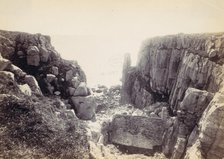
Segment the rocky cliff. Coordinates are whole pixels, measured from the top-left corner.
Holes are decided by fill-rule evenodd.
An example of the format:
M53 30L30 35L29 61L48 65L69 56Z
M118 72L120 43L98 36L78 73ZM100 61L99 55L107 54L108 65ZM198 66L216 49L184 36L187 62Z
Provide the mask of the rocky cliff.
M84 73L76 61L68 61L61 58L51 44L50 37L39 34L31 34L18 32L0 31L0 158L81 158L89 158L89 147L83 126L75 115L82 119L91 119L94 115L94 109L88 105L90 91L86 84L86 78ZM80 109L80 103L74 103L80 98L82 98L82 106ZM73 107L74 111L69 108ZM89 112L85 113L88 108Z
M160 37L156 37L145 41L139 55L136 67L125 67L123 73L123 84L122 88L123 96L122 102L126 100L132 103L138 108L148 110L148 116L152 118L156 117L163 118L166 124L166 129L161 137L163 141L162 145L162 151L169 157L176 159L182 158L189 159L201 158L208 159L222 159L224 156L224 126L223 119L224 113L223 90L224 66L224 33L218 33L216 34L196 34L190 35L182 34ZM167 111L167 118L163 117L164 111ZM127 59L125 63L129 63L130 59L126 58ZM165 106L159 103L166 103ZM155 102L158 105L155 107Z

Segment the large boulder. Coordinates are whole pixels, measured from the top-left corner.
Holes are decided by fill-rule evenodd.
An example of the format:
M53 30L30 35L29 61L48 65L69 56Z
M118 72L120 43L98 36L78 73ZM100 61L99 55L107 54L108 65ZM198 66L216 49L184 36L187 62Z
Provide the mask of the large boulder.
M71 101L72 107L75 111L78 118L85 120L91 120L95 115L95 111L97 106L93 97L92 96L88 96L86 97L71 97Z
M118 145L122 147L131 153L142 152L147 154L149 152L153 153L155 151L161 148L163 140L162 139L163 134L165 130L165 122L160 118L152 118L140 116L116 116L111 123L110 130L110 138L109 140L113 143Z

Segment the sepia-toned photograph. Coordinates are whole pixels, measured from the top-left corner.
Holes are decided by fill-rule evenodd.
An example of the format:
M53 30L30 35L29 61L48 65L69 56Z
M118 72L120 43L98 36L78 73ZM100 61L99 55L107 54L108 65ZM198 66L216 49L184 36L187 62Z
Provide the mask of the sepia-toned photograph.
M224 0L0 0L0 159L224 159Z

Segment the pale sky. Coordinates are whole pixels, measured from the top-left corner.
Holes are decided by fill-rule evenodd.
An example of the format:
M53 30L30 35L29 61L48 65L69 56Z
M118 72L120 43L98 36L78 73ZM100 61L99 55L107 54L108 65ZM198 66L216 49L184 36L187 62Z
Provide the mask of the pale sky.
M0 29L7 30L46 34L52 36L52 42L55 47L64 58L77 60L86 73L89 83L94 84L98 82L107 83L114 83L119 80L120 73L112 74L117 71L121 71L121 63L124 53L130 52L135 60L142 41L152 36L169 34L186 33L215 32L220 32L224 31L224 0L0 0ZM99 79L101 74L108 74L107 79Z

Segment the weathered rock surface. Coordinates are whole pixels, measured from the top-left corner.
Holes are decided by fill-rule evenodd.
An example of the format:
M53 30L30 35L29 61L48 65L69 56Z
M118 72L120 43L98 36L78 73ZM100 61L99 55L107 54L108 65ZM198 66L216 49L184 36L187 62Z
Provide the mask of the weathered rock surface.
M86 80L85 74L77 63L78 62L69 61L62 59L54 48L55 47L51 46L50 37L39 34L32 34L16 32L0 31L0 41L1 39L0 51L2 56L0 61L2 69L16 73L21 75L17 80L25 85L24 78L24 73L33 76L37 82L40 88L41 93L46 94L53 94L58 91L62 93L61 96L65 98L72 97L67 91L68 87L75 87L72 80L75 76L79 82L85 82ZM14 65L11 65L7 68L9 61ZM33 91L31 84L30 86ZM22 70L23 74L20 70Z
M16 77L16 81L22 85L27 83L31 89L33 93L41 95L55 95L60 96L66 99L69 99L74 96L87 96L91 94L86 84L86 78L84 73L80 67L77 62L65 60L61 58L52 45L51 47L50 37L39 34L34 34L34 35L25 33L15 32L0 31L0 41L1 39L0 51L2 50L0 58L0 72L1 70L12 72Z
M38 94L41 94L41 91L39 87L38 83L35 78L36 77L34 77L30 75L26 75L24 79L25 81L30 87L32 91Z
M73 107L76 112L77 117L84 120L89 120L93 118L95 114L95 111L97 106L95 102L93 97L89 96L85 97L78 96L80 97L72 97L71 99L71 103Z
M85 159L89 158L89 145L87 141L87 137L85 131L81 125L73 110L66 110L67 105L62 101L71 97L68 93L67 89L73 85L71 80L65 81L66 72L72 70L72 76L78 77L78 81L85 82L85 75L78 64L74 62L63 60L50 44L50 37L39 34L31 34L16 32L0 31L0 158L70 158Z
M224 115L224 96L223 87L214 97L212 101L208 106L204 112L200 122L199 125L199 136L197 140L194 144L193 147L195 147L199 142L200 146L200 150L201 154L204 158L215 159L219 159L224 157L223 151L224 147L224 140L223 142L224 136L224 119L223 121ZM190 149L187 153L192 153Z
M28 84L24 84L22 85L18 85L21 92L28 96L31 96L32 95L32 91Z
M135 153L136 153L143 150L143 153L149 154L154 152L155 149L159 149L162 145L162 138L165 128L165 122L160 118L152 118L137 116L116 116L111 123L110 130L111 130L110 135L110 139L112 143L117 144L121 146L125 149L127 150L132 149L131 151L132 153L135 149Z
M215 34L198 34L188 35L184 34L172 35L161 37L156 37L145 41L141 50L136 67L130 67L125 71L123 85L126 85L124 90L127 96L129 102L133 103L136 107L145 109L150 107L157 102L163 102L167 103L167 107L168 115L166 124L167 126L163 140L163 152L174 159L185 158L201 157L207 159L220 159L224 157L223 136L221 135L223 124L221 115L222 109L220 101L220 107L216 105L218 93L221 98L223 90L219 89L223 86L224 71L223 67L224 61L224 33L219 33ZM156 116L156 111L155 108L151 115ZM191 151L196 153L196 156L192 155ZM157 114L161 117L161 111ZM161 108L156 108L160 111ZM175 120L172 119L174 115Z
M74 96L85 96L89 95L88 92L88 90L86 84L87 83L81 82L75 91L73 95Z

